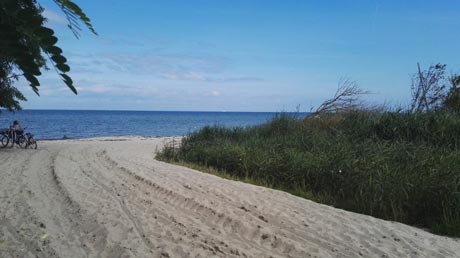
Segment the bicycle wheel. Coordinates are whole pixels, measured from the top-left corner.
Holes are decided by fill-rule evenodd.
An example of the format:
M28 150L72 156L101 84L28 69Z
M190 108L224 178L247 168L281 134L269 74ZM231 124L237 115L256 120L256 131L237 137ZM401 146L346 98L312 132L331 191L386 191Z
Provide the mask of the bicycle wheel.
M14 146L15 142L13 138L9 137L8 136L9 139L7 147L12 148Z
M9 137L7 136L2 136L1 139L1 145L0 147L3 148L7 147L9 142Z
M27 140L24 136L20 135L21 136L18 136L17 142L20 147L22 148L26 148L27 144Z
M35 139L31 138L29 138L29 141L27 146L28 148L37 149L37 143Z

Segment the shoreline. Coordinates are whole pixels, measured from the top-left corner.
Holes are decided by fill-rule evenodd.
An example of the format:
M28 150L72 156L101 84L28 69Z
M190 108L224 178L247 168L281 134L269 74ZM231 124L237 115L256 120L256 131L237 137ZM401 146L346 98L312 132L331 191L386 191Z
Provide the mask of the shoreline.
M123 136L95 136L76 138L55 138L35 139L38 141L73 141L71 140L78 141L87 141L92 140L107 141L121 139L125 140L136 139L148 139L169 138L181 138L186 136L175 135L177 136L150 136L130 135L125 135Z

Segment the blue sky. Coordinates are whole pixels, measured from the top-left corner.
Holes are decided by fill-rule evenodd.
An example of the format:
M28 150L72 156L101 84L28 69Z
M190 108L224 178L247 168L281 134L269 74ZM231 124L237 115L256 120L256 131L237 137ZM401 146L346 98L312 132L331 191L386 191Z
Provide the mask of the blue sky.
M24 108L43 109L161 110L246 111L294 111L299 104L302 111L307 111L334 93L341 78L348 77L356 81L360 87L373 93L367 97L371 102L379 103L406 104L410 97L410 76L416 69L416 63L420 62L423 67L439 62L448 64L448 72L460 72L460 62L458 51L460 44L460 1L452 0L425 1L409 0L366 1L220 0L189 0L75 1L87 13L100 36L93 36L85 29L78 41L67 28L64 16L51 0L41 0L49 26L55 30L60 39L58 45L62 47L72 69L70 73L79 91L77 96L73 95L52 71L41 77L40 97L36 97L23 81L17 85L26 92L29 101L23 104Z

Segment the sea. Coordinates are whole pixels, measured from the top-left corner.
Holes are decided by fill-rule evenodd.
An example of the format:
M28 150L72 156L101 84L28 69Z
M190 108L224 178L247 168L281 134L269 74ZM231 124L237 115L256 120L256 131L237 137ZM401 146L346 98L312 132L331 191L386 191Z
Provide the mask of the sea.
M36 139L75 139L96 137L127 136L161 137L168 136L183 136L191 133L207 125L216 125L228 127L243 127L252 126L266 122L273 118L278 113L268 112L198 112L166 111L110 111L88 110L23 110L14 112L14 113L2 110L0 114L0 128L7 128L14 120L18 120L23 127L25 127L25 131L33 134ZM307 113L287 113L297 116L303 116Z

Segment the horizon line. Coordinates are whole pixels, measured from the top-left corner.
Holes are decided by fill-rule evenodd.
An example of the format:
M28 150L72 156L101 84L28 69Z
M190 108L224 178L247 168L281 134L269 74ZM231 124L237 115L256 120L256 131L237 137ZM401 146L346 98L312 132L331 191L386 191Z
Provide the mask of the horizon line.
M231 111L223 110L219 111L205 110L192 110L188 111L184 110L132 110L102 109L27 109L15 110L11 111L4 109L0 109L0 112L14 113L24 111L95 111L118 112L188 112L217 113L312 113L308 111L235 111L229 110Z

